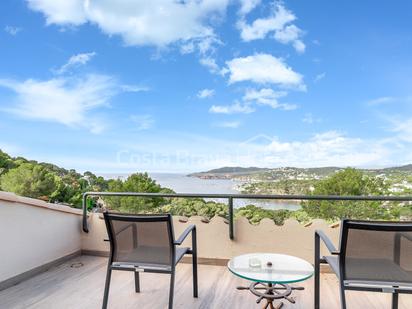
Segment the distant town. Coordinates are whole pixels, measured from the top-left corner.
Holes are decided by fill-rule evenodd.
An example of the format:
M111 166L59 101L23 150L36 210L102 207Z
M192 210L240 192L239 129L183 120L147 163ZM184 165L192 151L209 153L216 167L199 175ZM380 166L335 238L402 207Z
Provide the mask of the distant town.
M249 168L239 167L224 167L203 172L189 174L189 176L204 179L228 179L242 182L238 189L241 193L266 194L303 194L313 191L315 183L344 169L340 167L299 168L291 167L269 168L247 167ZM382 179L388 186L388 190L393 194L399 195L412 193L412 164L408 165L378 169L357 169L366 175L376 177Z

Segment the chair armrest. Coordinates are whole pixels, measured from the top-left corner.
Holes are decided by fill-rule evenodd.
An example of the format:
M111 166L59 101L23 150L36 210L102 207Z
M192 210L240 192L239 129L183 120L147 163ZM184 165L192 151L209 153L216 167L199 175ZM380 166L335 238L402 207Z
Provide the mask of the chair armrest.
M324 232L320 230L316 230L315 232L315 236L317 236L320 238L327 248L332 255L339 255L340 252L336 249L334 245L328 237Z
M181 245L185 239L191 232L196 230L196 226L194 225L190 225L190 226L185 229L185 230L180 236L177 240L175 240L174 244L177 245Z

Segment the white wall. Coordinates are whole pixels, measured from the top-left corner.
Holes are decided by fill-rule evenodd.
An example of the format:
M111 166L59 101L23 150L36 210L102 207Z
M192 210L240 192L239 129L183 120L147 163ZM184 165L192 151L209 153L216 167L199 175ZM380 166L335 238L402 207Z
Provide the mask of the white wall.
M71 209L66 206L55 205L36 200L18 197L12 194L0 192L0 282L50 262L81 250L81 220L80 211Z

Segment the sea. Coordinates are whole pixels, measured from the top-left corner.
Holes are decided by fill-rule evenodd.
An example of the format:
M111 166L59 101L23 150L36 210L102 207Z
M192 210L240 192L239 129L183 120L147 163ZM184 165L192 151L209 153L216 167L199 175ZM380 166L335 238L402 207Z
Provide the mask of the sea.
M233 194L240 193L238 187L243 183L240 181L225 179L204 179L196 177L187 176L186 174L170 173L149 173L150 177L163 187L166 187L171 189L177 193L188 193L211 194ZM250 204L267 209L281 209L296 210L300 208L299 202L289 201L257 200L249 199L234 199L234 207L237 208L243 207ZM100 175L106 178L115 178L126 179L129 174L102 174ZM204 199L223 203L227 202L227 199Z

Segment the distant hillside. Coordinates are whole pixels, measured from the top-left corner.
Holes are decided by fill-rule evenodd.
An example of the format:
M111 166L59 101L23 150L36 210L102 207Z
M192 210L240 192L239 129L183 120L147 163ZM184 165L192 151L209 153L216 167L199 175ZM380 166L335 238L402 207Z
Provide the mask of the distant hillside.
M221 167L223 168L214 169L204 172L200 172L203 173L244 173L260 171L269 170L269 168L247 167Z
M394 167L382 169L383 171L388 172L412 172L412 164L410 164L406 165L397 167Z
M321 179L339 171L344 168L338 167L326 167L304 168L289 167L273 168L245 167L223 167L203 172L193 173L187 176L211 179L215 178L220 179L231 179L261 181L283 180L290 179L306 180L311 179ZM360 169L366 173L376 175L382 175L405 174L403 173L412 174L412 164L403 166L377 169Z
M213 169L208 171L189 174L188 176L192 177L205 178L231 178L235 176L244 175L249 175L267 171L271 170L267 168L249 167L223 167L221 168Z
M235 175L232 177L244 181L266 181L289 180L300 180L321 179L339 171L342 168L336 167L330 167L308 168L284 167L278 168L268 169L264 171L246 175L242 175L242 178Z

